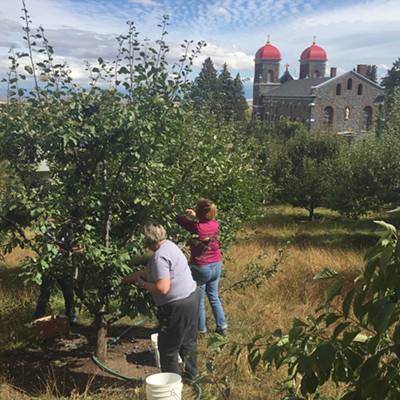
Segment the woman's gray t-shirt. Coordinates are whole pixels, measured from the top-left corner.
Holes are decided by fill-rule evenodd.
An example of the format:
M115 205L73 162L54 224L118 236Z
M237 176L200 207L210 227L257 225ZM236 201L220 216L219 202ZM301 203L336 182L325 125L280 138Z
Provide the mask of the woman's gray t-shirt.
M184 299L194 292L196 288L196 284L192 277L192 275L186 257L176 244L168 240L156 250L147 266L147 281L153 283L161 279L170 278L170 289L165 295L152 293L152 296L157 306L163 305L180 299Z

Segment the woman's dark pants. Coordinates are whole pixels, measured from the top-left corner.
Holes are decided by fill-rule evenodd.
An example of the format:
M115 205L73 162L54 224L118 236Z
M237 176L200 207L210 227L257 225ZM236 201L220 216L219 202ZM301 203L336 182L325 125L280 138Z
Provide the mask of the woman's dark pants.
M178 352L184 363L185 376L194 377L197 375L197 338L199 311L200 295L197 288L190 296L184 299L175 301L158 307L157 316L159 323L158 347L160 355L161 372L171 372L181 374L178 361Z

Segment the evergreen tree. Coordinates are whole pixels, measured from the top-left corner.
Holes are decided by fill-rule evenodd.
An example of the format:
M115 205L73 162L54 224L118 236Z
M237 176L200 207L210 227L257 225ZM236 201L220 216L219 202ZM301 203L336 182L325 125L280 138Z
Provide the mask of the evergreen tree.
M381 84L385 87L386 91L389 96L393 93L393 89L397 86L400 86L400 58L398 58L393 64L392 68L388 71L387 75L382 79Z
M191 97L196 107L199 108L202 106L207 106L211 108L215 104L217 100L218 88L218 81L217 72L211 59L212 58L207 58L204 62L201 70L199 74L195 79L192 86L191 91Z
M377 66L375 65L369 65L368 64L367 69L366 77L370 80L376 83L378 82L377 75Z
M382 79L381 83L385 88L385 103L383 109L384 117L386 121L391 120L393 121L393 117L398 111L398 90L397 90L400 86L400 58L398 58L393 64L392 68L388 72L386 76Z
M244 95L244 90L242 81L240 77L240 76L239 72L233 82L233 90L235 101L235 114L237 117L237 119L241 120L245 119L246 114L246 110L249 108L246 99Z
M227 120L233 119L236 120L245 120L245 111L248 107L246 100L243 93L243 85L239 73L234 80L229 71L226 62L223 66L221 71L218 76L219 86L219 95L220 107L223 117Z
M227 120L232 119L234 111L233 83L233 80L226 63L224 63L220 72L218 76L218 83L219 91L217 95L219 105L219 109L223 117Z
M243 92L243 86L239 74L233 79L226 63L223 66L221 71L218 74L211 59L207 58L203 64L202 68L198 76L193 82L191 90L191 97L197 109L204 107L210 112L215 114L227 121L232 120L244 120L246 115L245 111L248 107Z
M390 98L385 105L383 110L384 114L384 121L383 125L385 128L385 132L397 135L399 135L400 133L400 86L398 86L393 88Z

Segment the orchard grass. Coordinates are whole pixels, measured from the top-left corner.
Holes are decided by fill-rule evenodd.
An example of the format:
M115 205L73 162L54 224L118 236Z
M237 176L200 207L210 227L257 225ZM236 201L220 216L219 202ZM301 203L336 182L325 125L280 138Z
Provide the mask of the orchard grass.
M235 358L228 355L232 343L246 343L254 334L281 329L285 332L291 327L291 322L295 317L304 318L324 302L327 285L326 281L313 281L313 275L325 268L333 269L351 279L355 278L363 266L363 256L365 249L376 242L378 229L372 220L385 218L381 216L372 215L355 220L345 218L329 210L319 209L313 222L307 221L308 211L286 206L267 207L256 223L244 226L237 236L237 241L223 252L223 275L220 285L221 296L228 321L228 346L218 355L207 354L206 338L199 339L199 362L201 371L205 371L205 361L212 356L215 368L213 384L201 384L202 391L211 397L223 398L217 386L222 390L223 385L219 380L226 376L229 383L232 399L252 399L274 400L284 397L279 391L278 381L283 377L283 371L266 372L260 368L254 374L248 366L245 352L238 358L238 370L234 368ZM18 275L20 271L18 263L24 256L24 251L19 250L4 258L1 268L0 281L0 324L8 329L0 331L1 356L6 351L15 350L27 344L23 336L23 324L30 320L34 311L38 289L35 285L24 286ZM257 268L269 268L282 248L283 259L276 272L258 287L246 284L229 289L232 285L246 277L243 273L252 262ZM5 376L0 376L0 398L26 399L30 397L12 387ZM56 293L51 304L54 313L63 313L63 300L61 294ZM101 400L105 395L84 393L70 398ZM207 301L206 306L210 332L215 327ZM110 391L106 398L115 400L123 398L121 393L116 394ZM84 324L90 324L88 317L84 317ZM40 400L49 398L45 392Z

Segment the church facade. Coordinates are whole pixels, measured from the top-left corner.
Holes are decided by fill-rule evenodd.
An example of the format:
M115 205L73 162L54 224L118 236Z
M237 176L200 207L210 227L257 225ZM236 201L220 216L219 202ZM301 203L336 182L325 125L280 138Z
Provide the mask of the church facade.
M294 79L289 72L287 63L285 72L280 77L281 52L271 44L268 37L267 43L257 51L255 58L255 72L253 88L253 117L265 120L271 123L282 117L305 124L309 130L332 131L336 133L349 135L367 132L373 129L376 120L378 107L382 104L384 91L382 87L367 78L367 65L357 65L356 69L340 75L336 75L336 68L331 68L329 76L325 76L327 57L325 50L316 44L315 39L312 45L304 50L300 57L300 70L299 79Z

